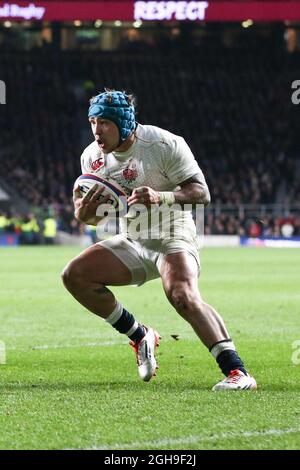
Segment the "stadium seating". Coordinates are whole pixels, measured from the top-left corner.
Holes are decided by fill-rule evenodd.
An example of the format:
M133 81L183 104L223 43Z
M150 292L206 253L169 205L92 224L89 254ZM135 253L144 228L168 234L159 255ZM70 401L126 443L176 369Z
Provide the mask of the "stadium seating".
M279 203L294 204L300 197L299 134L300 130L299 111L291 101L291 81L300 76L299 53L290 54L283 49L260 42L232 47L196 40L192 43L170 43L159 49L143 43L138 48L124 43L123 49L114 52L94 51L55 51L40 49L28 51L2 51L0 58L0 73L8 84L10 104L0 116L2 140L0 152L1 164L9 183L18 189L31 206L46 208L51 204L59 212L70 213L70 195L73 182L80 172L79 157L84 148L92 139L86 117L88 98L105 86L125 89L137 94L138 112L137 119L141 122L157 125L184 136L190 145L206 176L211 190L213 204L223 204L233 207L242 204L268 204ZM211 213L210 232L238 233L241 221L238 217L228 218L223 231L224 222Z

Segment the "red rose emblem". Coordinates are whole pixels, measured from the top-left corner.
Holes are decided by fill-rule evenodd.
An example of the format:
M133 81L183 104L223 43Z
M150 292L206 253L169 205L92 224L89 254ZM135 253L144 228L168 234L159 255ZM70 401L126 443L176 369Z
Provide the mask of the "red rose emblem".
M127 169L123 170L123 176L126 181L134 181L136 179L137 175L137 170L135 169L125 168Z

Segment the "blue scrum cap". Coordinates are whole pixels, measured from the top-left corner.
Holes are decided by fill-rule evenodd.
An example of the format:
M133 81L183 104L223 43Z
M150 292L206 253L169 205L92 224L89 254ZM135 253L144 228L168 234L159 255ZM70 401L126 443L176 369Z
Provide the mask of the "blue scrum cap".
M88 117L101 117L113 121L118 127L120 135L120 143L124 142L127 138L136 128L135 113L134 106L130 102L129 96L120 91L105 91L92 98L88 113Z

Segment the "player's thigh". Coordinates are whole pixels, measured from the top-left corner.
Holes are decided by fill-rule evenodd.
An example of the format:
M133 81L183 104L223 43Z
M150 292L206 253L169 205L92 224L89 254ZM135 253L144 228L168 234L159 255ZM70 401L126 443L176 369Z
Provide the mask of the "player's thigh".
M84 282L101 283L107 285L127 285L131 283L132 276L130 271L124 263L108 249L98 244L95 244L85 250L68 264L65 269L63 276L73 278L74 280L79 279L86 281Z
M190 289L198 291L198 283L199 267L197 262L193 255L189 253L185 252L178 252L165 255L162 261L160 269L160 273L165 291L168 293L173 288L177 286L183 285Z

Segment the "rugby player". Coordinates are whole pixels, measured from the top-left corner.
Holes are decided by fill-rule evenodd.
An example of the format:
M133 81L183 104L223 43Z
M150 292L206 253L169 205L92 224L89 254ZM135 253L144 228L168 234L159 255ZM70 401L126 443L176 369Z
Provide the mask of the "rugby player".
M256 380L249 375L221 318L214 308L203 301L198 288L200 265L195 224L190 210L184 210L186 205L209 204L210 194L204 176L184 138L154 126L136 123L134 97L121 91L107 89L91 99L88 116L95 140L85 149L81 157L82 173L94 173L103 178L112 178L128 192L129 213L120 219L121 233L95 244L84 251L67 265L62 274L64 285L77 301L90 311L104 319L120 333L128 336L137 356L138 372L141 380L148 381L156 374L157 365L155 351L160 339L159 334L152 327L143 325L136 320L133 314L121 305L107 286L141 285L150 280L160 277L166 296L174 308L191 326L217 362L226 378L214 385L213 390L256 390ZM100 203L99 199L102 189L92 188L84 197L74 188L75 217L82 222L96 225L101 218L95 215ZM155 236L149 236L149 226L136 237L136 217L148 222L151 208L163 206L171 209L175 203L176 208L167 221L156 222ZM134 211L134 207L145 207L146 211Z

